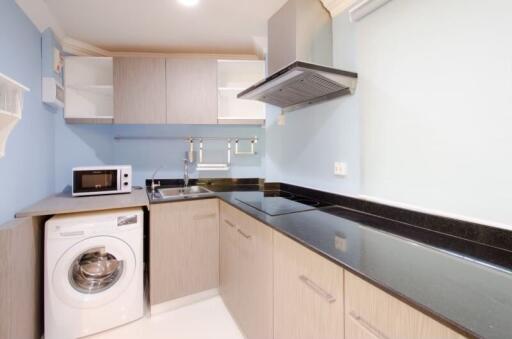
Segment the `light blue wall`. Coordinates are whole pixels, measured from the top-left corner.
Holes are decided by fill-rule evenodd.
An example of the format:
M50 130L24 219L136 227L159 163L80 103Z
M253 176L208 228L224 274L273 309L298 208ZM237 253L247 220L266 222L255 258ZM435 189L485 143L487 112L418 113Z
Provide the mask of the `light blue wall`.
M60 112L54 116L55 136L55 160L54 164L55 168L55 192L61 192L66 186L71 184L71 168L79 166L92 166L113 163L113 157L112 152L113 146L112 137L113 129L112 125L72 125L66 124L63 118L63 113Z
M22 119L15 128L8 139L5 156L0 161L0 224L10 220L16 211L52 193L54 188L54 181L53 167L54 157L53 136L54 130L52 113L41 103L41 36L38 30L18 7L13 0L0 0L0 71L30 88L32 92L26 93Z
M313 188L336 193L355 195L359 194L361 177L360 158L361 150L360 117L358 110L358 100L357 95L346 96L327 102L285 114L285 123L282 127L277 124L277 120L280 113L276 108L268 107L267 134L266 177L268 181L279 181ZM357 72L355 36L354 26L349 24L348 19L345 15L339 15L333 19L333 61L334 67ZM337 177L333 174L335 161L347 163L348 173L347 177Z
M67 125L60 114L55 120L56 138L55 177L55 188L58 192L71 183L71 169L76 166L86 166L108 164L129 164L133 166L135 185L143 185L146 178L150 178L154 170L162 165L166 166L158 173L157 178L181 178L183 174L183 160L188 147L184 141L163 141L139 140L115 141L113 136L161 136L184 137L194 136L227 137L251 137L256 136L262 140L257 144L258 156L233 156L231 170L227 172L191 172L191 177L235 177L239 178L250 177L260 178L264 176L264 167L263 162L265 153L264 128L253 126L237 126L147 125L102 126L94 125ZM225 161L226 142L205 142L205 160L213 162Z

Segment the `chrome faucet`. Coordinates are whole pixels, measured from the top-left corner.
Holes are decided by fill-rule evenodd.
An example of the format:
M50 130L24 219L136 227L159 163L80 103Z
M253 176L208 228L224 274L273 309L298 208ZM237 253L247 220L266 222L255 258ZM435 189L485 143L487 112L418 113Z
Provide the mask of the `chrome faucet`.
M184 187L188 187L189 183L189 164L190 164L189 160L185 158L184 161Z
M160 182L156 183L155 182L155 177L158 172L159 171L166 165L162 165L159 167L153 172L151 182L151 189L152 193L155 193L155 188L156 188L161 186Z

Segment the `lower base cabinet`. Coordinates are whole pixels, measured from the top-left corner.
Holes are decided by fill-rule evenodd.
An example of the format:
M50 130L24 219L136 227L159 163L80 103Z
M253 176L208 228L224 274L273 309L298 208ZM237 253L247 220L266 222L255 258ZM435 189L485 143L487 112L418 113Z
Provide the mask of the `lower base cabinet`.
M345 295L346 301L345 310L346 338L363 339L409 338L422 339L446 339L465 338L463 336L385 292L351 273L345 271Z
M337 265L327 260L296 242L274 231L274 339L344 339L344 319L343 280L344 270Z
M218 288L219 248L219 203L217 199L207 199L157 204L151 205L150 218L150 260L149 264L150 278L150 304L155 305L208 290Z
M221 202L220 223L220 293L227 307L246 338L253 339L273 339L272 331L273 327L273 286L272 277L273 273L272 232L270 228L242 212L226 204Z
M152 205L150 217L150 301L153 305L218 287L223 301L246 338L251 339L421 339L457 339L463 336L396 298L323 257L228 204L214 199L209 199Z

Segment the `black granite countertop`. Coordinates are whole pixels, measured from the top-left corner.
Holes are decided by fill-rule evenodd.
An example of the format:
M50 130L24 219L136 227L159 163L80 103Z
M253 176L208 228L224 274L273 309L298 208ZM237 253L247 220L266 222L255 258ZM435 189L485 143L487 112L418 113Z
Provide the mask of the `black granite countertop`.
M264 197L261 184L247 183L240 185L215 184L198 182L216 193L206 198L216 197L237 208L338 264L451 327L469 336L488 338L512 338L512 252L484 245L373 215L363 213L339 206L326 207L320 209L277 216L270 216L239 201L260 199ZM345 246L340 250L335 245L335 238L344 239Z

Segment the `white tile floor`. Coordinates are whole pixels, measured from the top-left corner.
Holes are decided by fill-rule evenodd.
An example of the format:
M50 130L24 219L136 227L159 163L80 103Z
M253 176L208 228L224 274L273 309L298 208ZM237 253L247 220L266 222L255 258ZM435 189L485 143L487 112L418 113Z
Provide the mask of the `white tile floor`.
M176 339L244 339L233 319L227 310L220 297L218 296L175 310L148 318L149 316L142 319L118 328L89 337L88 339Z

